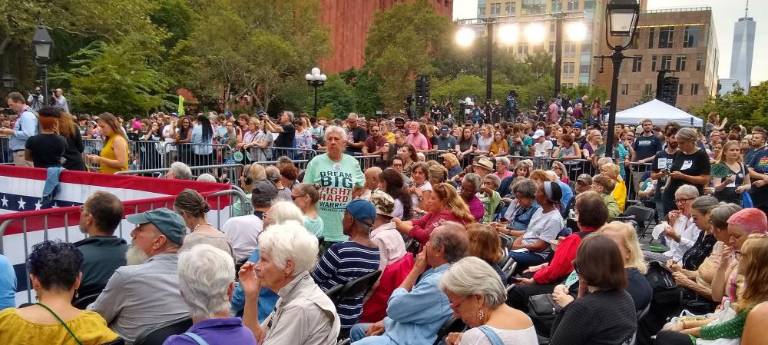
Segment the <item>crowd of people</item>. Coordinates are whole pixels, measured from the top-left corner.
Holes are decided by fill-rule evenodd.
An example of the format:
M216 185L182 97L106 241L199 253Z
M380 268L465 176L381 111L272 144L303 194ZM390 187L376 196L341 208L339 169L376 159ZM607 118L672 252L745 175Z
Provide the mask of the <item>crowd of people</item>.
M611 129L567 111L544 121L522 120L489 124L431 120L369 119L350 113L345 121L325 122L283 111L275 121L265 114L232 118L201 114L194 120L158 114L148 119L123 123L111 114L98 115L97 130L80 127L70 115L58 108L43 107L34 113L13 93L8 104L20 114L11 128L0 130L14 144L25 141L18 163L44 167L73 164L67 156L73 142L101 134L106 140L100 155L85 156L105 173L128 169L128 134L179 125L191 142L202 138L245 151L242 174L236 183L250 200L233 203L233 216L219 229L205 221L210 208L205 197L190 188L178 194L173 206L125 216L121 201L105 191L92 194L81 207L80 228L89 238L73 244L49 240L35 245L26 261L38 302L20 307L6 298L0 316L0 344L64 343L101 344L121 339L128 343L141 341L155 328L189 318L192 327L165 340L165 344L332 344L346 340L354 344L544 344L749 344L764 344L763 328L768 326L768 218L768 152L765 129L731 126L728 133L715 113L701 131L671 123L660 127L645 119L637 127L621 125ZM651 245L639 243L648 236L640 219L627 216L632 207L656 210ZM338 296L338 288L377 273L378 277L365 294ZM0 259L0 295L12 297L15 287L12 267ZM180 161L169 168L167 178L194 179L188 165ZM113 235L123 217L135 225L129 244ZM290 148L317 150L304 167L296 163L302 150L279 151ZM379 157L372 165L361 167L359 155ZM613 130L614 145L605 145L606 130ZM76 129L70 138L62 129Z

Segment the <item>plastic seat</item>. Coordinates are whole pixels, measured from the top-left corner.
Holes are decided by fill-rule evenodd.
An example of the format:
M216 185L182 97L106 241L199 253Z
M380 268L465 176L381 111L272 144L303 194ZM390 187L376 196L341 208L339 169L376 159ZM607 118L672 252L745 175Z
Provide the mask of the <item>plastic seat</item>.
M76 307L76 308L84 310L87 306L95 301L100 294L101 293L96 293L90 295L82 296L73 301L72 305Z
M162 324L139 335L133 345L162 345L166 339L173 335L181 334L187 331L192 326L192 322L191 318L183 318L185 319L175 320Z
M654 218L655 210L644 206L638 205L632 205L626 209L624 213L615 220L623 221L632 220L636 222L638 227L638 233L639 237L643 238L648 230Z
M343 284L340 284L328 290L326 293L336 305L341 301L348 299L352 299L365 296L372 288L381 274L380 269Z
M449 334L453 332L460 332L466 329L466 326L460 318L456 318L452 316L452 317L445 322L438 331L436 340L433 345L437 345L443 342L445 337Z

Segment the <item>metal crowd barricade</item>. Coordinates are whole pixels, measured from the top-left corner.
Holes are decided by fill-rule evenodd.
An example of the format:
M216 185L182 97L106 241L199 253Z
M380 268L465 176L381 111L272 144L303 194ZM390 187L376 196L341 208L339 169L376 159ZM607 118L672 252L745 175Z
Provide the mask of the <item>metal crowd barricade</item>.
M445 153L450 151L444 150L432 150L430 151L426 151L422 152L425 156L426 161L434 160L440 162L440 156Z
M217 164L223 164L226 159L232 155L232 148L225 144L216 144L176 143L175 146L177 154L176 160L182 162L191 167L194 166L207 166Z
M309 149L288 147L271 147L272 155L272 160L279 160L277 159L284 156L291 159L302 160L306 160L308 161L317 156L317 151L313 149Z
M378 165L381 161L382 157L379 155L363 155L359 156L355 155L357 156L352 156L359 161L360 166L363 171L371 167L378 166Z
M134 169L155 169L169 166L170 158L171 158L167 152L167 143L160 141L129 141L131 161L134 162Z
M202 174L207 173L212 175L221 181L225 181L236 184L243 169L243 164L219 164L217 165L189 166L193 176L196 177ZM166 175L166 174L170 169L170 165L161 168L120 171L115 174L120 175L135 175L161 177Z
M84 149L84 154L92 154L99 155L104 143L102 139L83 139Z
M13 154L10 148L9 143L9 137L4 136L0 138L0 164L13 164Z
M34 245L43 241L56 239L66 242L76 242L87 237L79 230L79 219L81 211L79 205L70 207L54 208L37 211L28 211L11 214L3 214L0 223L0 253L8 257L11 262L18 264L26 261ZM203 193L208 203L212 206L212 210L206 215L207 221L220 229L226 220L231 216L232 206L236 200L245 206L251 203L239 188L233 187L232 189L215 192ZM129 215L163 207L172 208L176 196L172 195L149 200L143 199L123 201L124 217ZM32 302L34 298L29 279L29 271L27 265L23 265L25 279L18 282L17 291L22 292L26 291L27 302ZM115 235L130 241L130 232L136 226L123 219L116 230ZM21 240L14 240L7 249L3 238L11 227L16 227L10 236L21 235Z

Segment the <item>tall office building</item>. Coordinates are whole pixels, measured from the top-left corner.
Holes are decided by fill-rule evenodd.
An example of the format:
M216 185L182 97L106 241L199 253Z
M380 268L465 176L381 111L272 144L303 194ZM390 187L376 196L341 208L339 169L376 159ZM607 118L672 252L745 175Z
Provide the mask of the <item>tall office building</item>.
M631 59L623 60L619 77L617 106L619 110L630 108L641 101L653 98L656 94L657 80L660 71L666 71L666 75L678 78L676 106L684 110L703 104L710 97L716 95L718 82L717 70L719 57L711 7L699 7L697 8L679 8L648 10L640 14L636 37L631 47L622 53ZM603 73L598 73L597 84L606 90L610 90L612 78L612 64L608 59L605 63ZM603 44L602 56L613 53Z
M748 0L745 12L745 16L738 19L734 26L734 33L731 59L730 74L730 78L738 81L740 87L742 87L747 94L750 86L756 27L756 23L753 18L748 16Z

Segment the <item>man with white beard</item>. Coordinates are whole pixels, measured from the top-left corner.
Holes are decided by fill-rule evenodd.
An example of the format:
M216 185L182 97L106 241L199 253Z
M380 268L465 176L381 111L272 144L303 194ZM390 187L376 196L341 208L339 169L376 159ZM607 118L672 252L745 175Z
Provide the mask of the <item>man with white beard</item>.
M98 312L107 322L111 329L118 333L128 344L132 344L138 336L156 326L169 321L178 320L189 316L189 311L179 291L177 268L178 257L177 252L182 245L186 230L184 221L178 214L166 208L162 208L132 215L125 218L137 227L131 232L132 242L127 253L128 266L119 267L109 280L104 290L98 298L88 309Z

